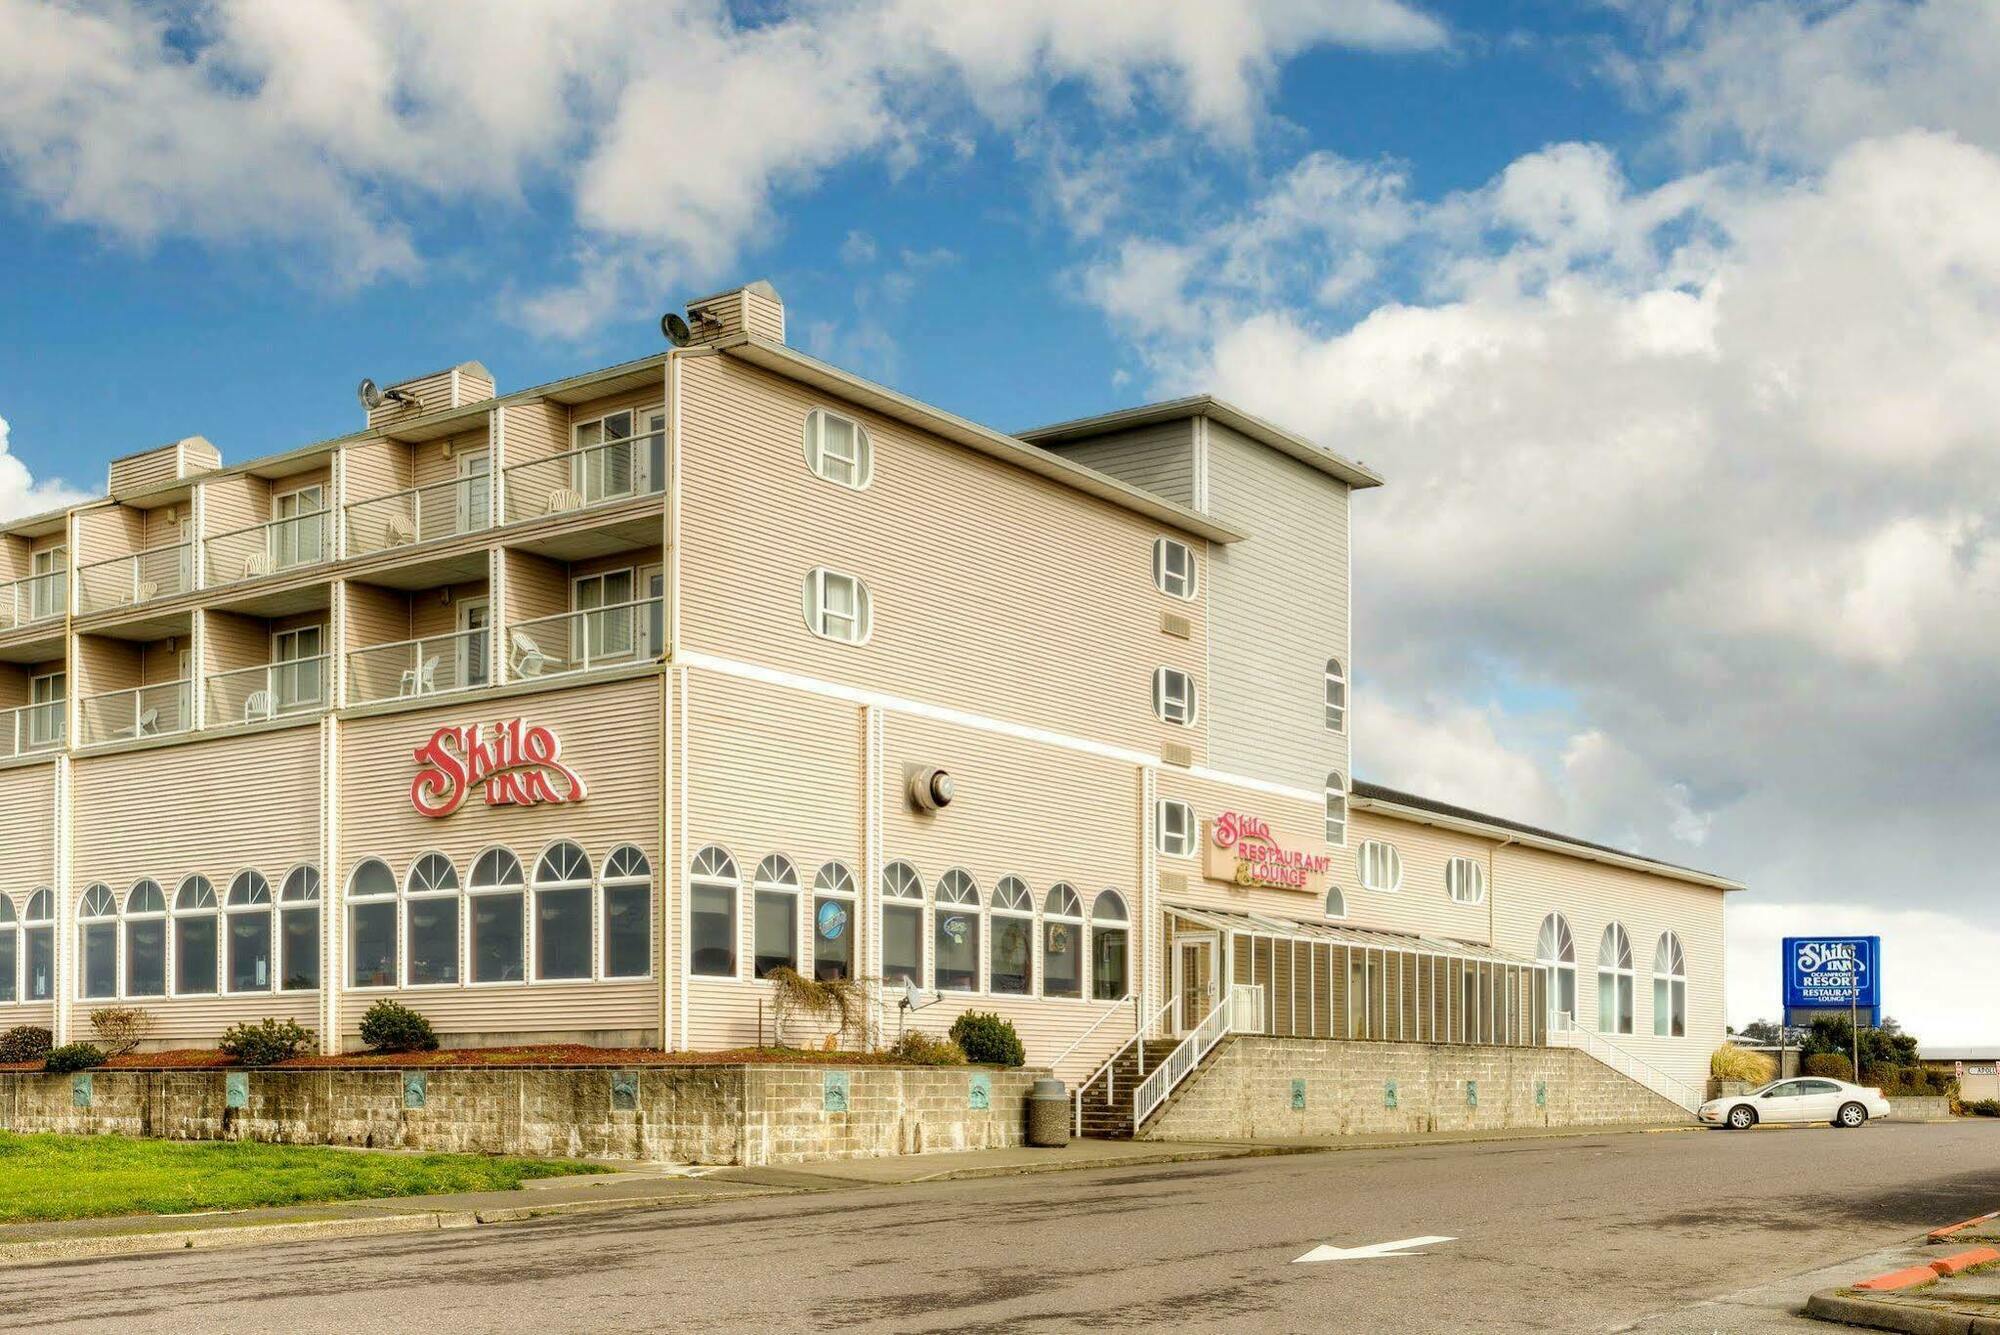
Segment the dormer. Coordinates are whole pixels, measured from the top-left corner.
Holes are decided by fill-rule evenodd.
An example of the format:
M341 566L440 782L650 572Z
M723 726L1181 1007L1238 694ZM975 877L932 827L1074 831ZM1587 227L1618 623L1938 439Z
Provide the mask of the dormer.
M364 382L364 402L367 426L371 429L483 401L494 397L495 383L490 372L479 362L469 361L449 368L396 383L379 391L379 402L369 404L366 391L371 382Z
M107 491L111 498L152 491L203 473L213 472L221 466L220 451L202 436L190 436L168 444L116 458L109 465Z

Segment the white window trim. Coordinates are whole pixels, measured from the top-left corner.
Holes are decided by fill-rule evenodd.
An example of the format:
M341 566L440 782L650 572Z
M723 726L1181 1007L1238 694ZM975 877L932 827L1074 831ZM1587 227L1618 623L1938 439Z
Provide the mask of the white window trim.
M747 963L744 947L741 899L746 880L741 873L740 864L727 847L717 843L706 843L697 847L688 864L688 901L683 918L683 929L687 936L683 957L687 978L705 983L716 983L742 979ZM731 971L727 973L697 972L693 956L693 909L695 889L724 890L731 906L730 917ZM726 865L729 874L725 876L719 871L701 871L696 866L711 848L719 854Z
M743 964L747 964L747 976L751 981L764 982L757 974L756 955L756 904L759 895L788 896L791 901L794 958L790 967L803 976L810 977L809 933L802 930L800 921L807 896L794 859L780 851L765 855L754 869L748 885L749 905L748 921L750 948ZM764 870L775 860L780 864L789 879L765 877Z
M1394 894L1400 891L1403 879L1403 871L1399 850L1389 841L1377 839L1363 840L1357 850L1357 865L1358 877L1363 889L1379 893ZM1391 874L1385 884L1381 879L1370 876L1370 854L1375 848L1386 852L1375 856L1379 859L1386 856Z
M1155 849L1162 857L1193 858L1200 849L1199 822L1193 807L1190 803L1175 798L1161 798L1156 801L1155 824ZM1186 812L1185 847L1176 847L1169 845L1166 813L1170 808Z
M802 430L804 452L810 473L834 485L855 491L865 491L872 481L872 440L864 424L856 418L822 408L814 408L806 414ZM852 469L856 480L849 482L830 475L823 467L825 455L825 422L829 417L848 423L853 427L855 444L853 456L846 461Z
M1085 928L1085 909L1081 892L1077 891L1073 882L1059 879L1043 896L1035 944L1037 955L1035 996L1060 1001L1086 1002L1090 994L1088 943ZM1051 995L1046 992L1046 974L1047 930L1051 924L1072 926L1075 930L1073 947L1077 953L1076 974L1078 989L1075 995ZM1048 905L1058 887L1068 890L1076 905L1075 914L1051 911Z
M634 842L612 845L598 871L595 909L598 917L593 920L593 932L599 941L594 966L596 980L606 982L636 982L654 978L656 971L654 956L656 943L658 904L658 882L654 867L654 859ZM605 918L608 902L607 890L642 885L648 888L648 931L647 968L643 974L612 974L608 966L609 935ZM620 850L630 846L645 864L645 875L629 874L609 875L612 860Z
M453 861L438 849L426 849L412 858L397 895L398 949L398 977L404 990L431 991L460 988L464 985L468 972L465 954L467 919L464 879ZM457 955L453 980L448 982L418 983L411 981L412 954L407 914L410 901L424 902L454 899L458 903L455 934ZM440 858L451 871L451 888L414 890L417 868L433 856Z
M1161 665L1153 675L1153 706L1156 716L1163 722L1182 727L1194 727L1199 719L1199 687L1193 675L1182 669ZM1184 703L1186 714L1184 718L1176 718L1169 715L1167 687L1170 673L1177 676L1185 683Z
M168 997L221 997L227 995L223 986L226 943L223 936L224 892L217 892L211 880L201 873L188 873L165 895L169 925L166 957ZM216 921L215 964L215 986L208 991L183 993L179 986L177 921L211 915ZM212 906L182 910L179 906L180 891L196 879L206 884L215 901Z
M1130 906L1125 895L1113 888L1106 888L1094 894L1086 913L1085 954L1082 961L1084 977L1081 998L1084 1002L1109 1006L1122 1005L1131 998L1133 981L1133 955L1135 946ZM1101 928L1108 931L1122 931L1125 935L1124 995L1117 998L1099 998L1095 995L1096 977L1095 944L1097 931ZM1122 912L1120 917L1099 920L1096 906L1108 896L1116 899Z
M279 972L278 954L279 950L277 911L279 888L273 886L261 872L253 868L245 868L234 875L221 895L223 911L223 930L218 949L223 995L236 996L269 995L275 991ZM232 916L264 913L270 920L267 948L267 985L262 988L237 989L230 986L229 950L233 937L229 929ZM264 903L235 904L231 902L233 891L238 883L252 877L262 885L266 898Z
M1484 868L1476 859L1462 855L1449 858L1445 870L1445 881L1448 897L1453 903L1463 906L1476 906L1485 903L1487 891ZM1464 893L1469 878L1471 894Z
M1323 681L1324 724L1327 730L1344 735L1346 731L1346 720L1350 702L1347 676L1341 658L1330 656L1325 666ZM1333 688L1337 684L1340 691L1340 702L1337 706L1332 701Z
M816 566L808 573L802 589L803 616L808 629L815 636L832 643L856 646L867 645L872 637L872 596L864 580L858 576L824 566ZM854 589L856 634L853 638L829 633L827 628L826 591L829 577L848 581Z
M460 986L473 990L522 988L531 982L531 960L529 956L529 924L533 916L532 891L528 869L511 847L500 844L492 844L480 849L471 859L464 884L464 903L462 910ZM520 895L522 904L521 957L521 977L515 980L477 980L474 976L473 906L476 898ZM483 884L476 881L481 862L493 853L501 853L510 858L521 879L517 883L495 882Z
M1322 897L1322 918L1326 920L1344 920L1349 916L1345 891L1338 884L1330 884L1327 888L1327 892ZM1341 911L1337 914L1326 911L1325 906L1327 899L1337 894L1340 899Z
M1163 535L1155 539L1153 546L1153 580L1157 589L1168 596L1183 601L1195 601L1199 591L1199 575L1193 549L1191 545ZM1185 555L1185 591L1177 591L1170 586L1170 574L1167 563L1167 552L1177 548Z
M1348 843L1348 833L1351 826L1350 818L1349 797L1344 778L1338 771L1330 771L1324 787L1324 821L1323 836L1330 846L1344 848ZM1339 812L1338 823L1338 838L1334 836L1335 812L1336 804Z
M527 885L524 975L529 986L579 986L598 982L596 943L600 906L597 884L598 864L592 859L582 839L571 835L560 835L547 841L536 854L530 871L526 866ZM592 938L587 954L591 964L584 975L544 978L539 973L539 928L538 895L544 891L572 891L579 889L587 891L586 930ZM574 847L582 857L586 874L582 879L543 881L541 877L542 866L554 850L565 845Z
M931 897L933 905L930 926L933 938L927 942L930 985L935 990L953 995L980 995L986 991L985 967L987 949L984 899L976 877L963 867L953 866L940 873L933 883ZM939 950L935 936L944 917L953 915L971 916L978 934L973 968L974 982L971 988L945 988L937 978ZM970 898L945 900L942 895L946 882L958 877Z

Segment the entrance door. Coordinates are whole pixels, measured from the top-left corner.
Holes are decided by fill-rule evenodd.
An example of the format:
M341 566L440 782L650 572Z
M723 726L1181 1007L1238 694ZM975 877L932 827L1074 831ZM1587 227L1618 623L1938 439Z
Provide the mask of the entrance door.
M1175 939L1174 981L1178 1003L1175 1009L1176 1032L1185 1033L1197 1027L1217 1002L1219 941L1214 934L1181 935Z
M461 534L482 530L488 527L490 514L491 457L486 450L463 452L456 456L457 485L455 489L455 532Z

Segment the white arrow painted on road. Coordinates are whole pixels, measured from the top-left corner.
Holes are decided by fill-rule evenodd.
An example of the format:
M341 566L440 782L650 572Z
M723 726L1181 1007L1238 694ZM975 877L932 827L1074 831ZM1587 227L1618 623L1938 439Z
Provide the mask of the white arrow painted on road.
M1454 1238L1442 1236L1421 1236L1351 1248L1340 1248L1329 1245L1322 1245L1295 1259L1294 1263L1305 1263L1402 1256L1426 1254L1407 1250L1453 1241Z

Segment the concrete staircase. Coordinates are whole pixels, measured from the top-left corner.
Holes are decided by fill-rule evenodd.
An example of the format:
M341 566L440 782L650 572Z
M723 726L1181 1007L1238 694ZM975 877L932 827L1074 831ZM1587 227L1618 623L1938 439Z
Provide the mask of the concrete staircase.
M1085 1137L1103 1139L1132 1139L1136 1131L1132 1123L1133 1093L1146 1076L1151 1074L1180 1044L1179 1038L1162 1038L1144 1040L1144 1073L1140 1072L1139 1044L1120 1053L1107 1078L1100 1078L1082 1094L1082 1133ZM1224 1037L1180 1083L1161 1108L1155 1111L1149 1123L1169 1109L1180 1093L1199 1081L1208 1067L1227 1049L1230 1040ZM1107 1090L1115 1092L1107 1098Z

